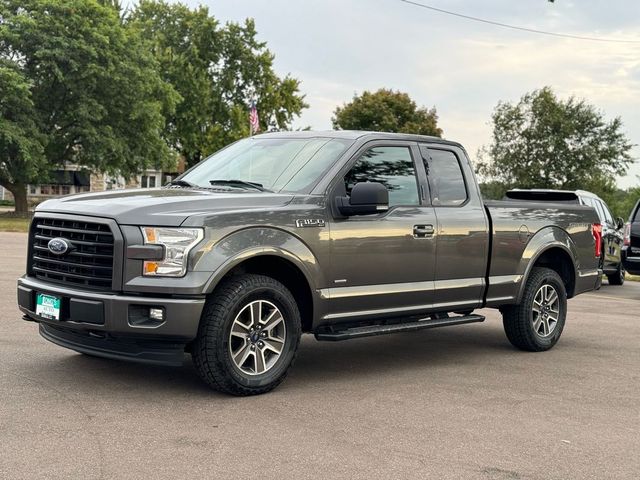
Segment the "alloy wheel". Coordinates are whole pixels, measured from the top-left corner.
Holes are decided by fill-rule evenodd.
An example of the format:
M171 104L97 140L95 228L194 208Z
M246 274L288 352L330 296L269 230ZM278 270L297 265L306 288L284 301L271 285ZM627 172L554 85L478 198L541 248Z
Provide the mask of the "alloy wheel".
M229 338L229 348L232 361L241 372L248 375L261 375L273 368L283 353L286 337L286 328L284 318L277 306L267 300L256 300L249 303L242 308L235 318L232 325Z
M548 284L544 284L538 290L534 298L532 310L532 315L533 329L539 336L544 338L552 335L557 325L560 312L560 300L557 292L553 286Z

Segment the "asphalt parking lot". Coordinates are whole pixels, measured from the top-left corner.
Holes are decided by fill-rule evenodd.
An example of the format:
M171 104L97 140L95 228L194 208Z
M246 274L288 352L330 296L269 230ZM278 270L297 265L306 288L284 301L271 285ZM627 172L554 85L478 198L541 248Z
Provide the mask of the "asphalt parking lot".
M550 352L533 354L515 351L505 338L498 313L487 310L485 323L335 343L322 343L304 337L298 360L285 384L266 396L237 399L210 391L200 382L187 358L182 368L163 368L87 357L46 342L37 334L37 325L23 321L15 303L15 280L24 270L26 234L0 233L0 468L1 479L70 478L137 478L390 479L418 478L455 479L640 479L640 283L627 282L623 287L604 286L601 291L570 300L567 325L559 344Z

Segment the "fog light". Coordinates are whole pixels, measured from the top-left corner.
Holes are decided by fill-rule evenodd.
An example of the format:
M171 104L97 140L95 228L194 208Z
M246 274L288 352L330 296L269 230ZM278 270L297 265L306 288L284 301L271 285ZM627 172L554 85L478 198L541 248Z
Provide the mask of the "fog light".
M164 309L160 308L150 308L149 311L149 318L153 320L162 321L164 320Z

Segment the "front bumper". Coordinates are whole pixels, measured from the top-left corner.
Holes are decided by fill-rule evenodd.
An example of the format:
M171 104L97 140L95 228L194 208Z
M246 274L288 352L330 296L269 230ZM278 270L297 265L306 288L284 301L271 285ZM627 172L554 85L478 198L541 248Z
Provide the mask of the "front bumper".
M177 296L127 295L79 290L40 281L26 275L18 280L18 304L26 319L40 323L40 331L44 338L70 349L100 356L167 364L177 364L184 351L184 346L196 337L201 314L205 301L205 296ZM36 296L39 292L61 298L60 320L46 319L35 313ZM142 313L152 307L163 309L165 318L161 321L146 321Z

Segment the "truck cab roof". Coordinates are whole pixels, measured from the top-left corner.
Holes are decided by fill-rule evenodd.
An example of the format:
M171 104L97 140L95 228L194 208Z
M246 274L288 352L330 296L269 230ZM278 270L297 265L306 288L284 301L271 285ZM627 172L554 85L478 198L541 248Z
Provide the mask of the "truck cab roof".
M460 143L433 136L409 134L405 133L396 133L369 131L347 130L328 130L324 131L283 131L263 133L255 136L257 138L312 138L316 137L331 138L351 140L376 140L380 139L399 140L419 142L437 143L454 146L460 148L464 148Z

